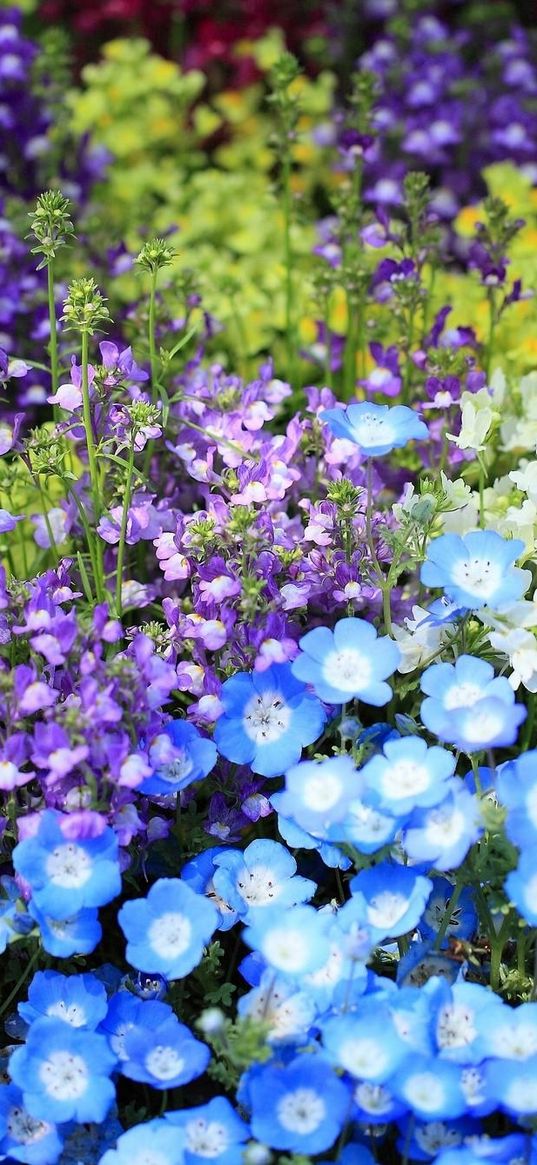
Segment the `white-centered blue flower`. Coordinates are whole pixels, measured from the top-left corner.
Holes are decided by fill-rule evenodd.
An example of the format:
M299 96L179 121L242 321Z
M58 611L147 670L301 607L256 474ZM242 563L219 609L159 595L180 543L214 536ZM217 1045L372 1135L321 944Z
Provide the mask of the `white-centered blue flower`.
M21 1161L28 1165L47 1165L58 1160L62 1149L62 1142L56 1125L47 1120L41 1119L32 1115L25 1106L22 1089L13 1084L4 1084L0 1089L0 1151L3 1160Z
M319 700L306 690L306 686L293 676L290 664L275 664L263 672L239 673L224 682L220 697L225 712L217 722L214 733L215 743L221 755L238 764L249 764L254 772L270 777L279 775L299 760L302 748L314 742L321 734L326 718L325 710Z
M534 847L537 842L537 750L533 749L502 766L498 772L497 788L500 801L508 810L505 828L508 839L522 850Z
M9 1071L12 1081L22 1089L25 1105L32 1115L42 1120L60 1123L74 1119L80 1122L99 1122L104 1119L115 1097L115 1088L109 1077L116 1066L117 1060L103 1035L75 1028L62 1020L47 1017L36 1020L30 1027L25 1045L15 1050L10 1058Z
M352 757L347 755L327 758L321 761L304 761L288 769L285 774L285 790L277 795L278 811L293 821L302 829L315 835L323 837L333 824L343 820L351 802L362 790L363 782Z
M184 978L199 963L204 948L210 940L219 922L217 909L207 898L194 892L189 886L177 879L160 879L151 888L146 898L140 898L125 902L118 914L118 921L127 939L126 957L129 963L139 970L150 973L155 972L163 975L168 979Z
M188 1108L167 1113L165 1119L170 1125L183 1131L185 1138L185 1165L205 1165L209 1160L218 1165L235 1165L242 1160L243 1146L249 1135L248 1125L240 1119L227 1098L217 1096L212 1098L207 1104L194 1108Z
M365 920L378 942L389 937L396 938L418 927L420 917L432 890L431 880L416 873L410 868L385 861L371 868L361 871L351 880L350 887L353 895L365 903Z
M115 1149L109 1149L100 1160L99 1165L185 1165L185 1140L184 1131L173 1127L164 1119L158 1118L142 1124L135 1125L119 1137Z
M252 1074L247 1086L248 1100L252 1111L251 1126L253 1134L257 1139L273 1148L284 1149L310 1156L331 1148L340 1132L350 1106L350 1091L329 1066L323 1056L303 1054L285 1065L264 1065Z
M446 663L433 664L423 672L420 685L427 698L421 703L420 716L424 726L441 739L449 741L452 735L451 728L454 713L472 709L483 699L493 699L502 701L510 708L514 703L514 692L506 677L496 677L492 665L477 657L464 654L457 658L454 664Z
M416 809L407 822L403 836L403 848L410 858L419 862L428 862L438 870L445 871L458 868L470 848L484 833L477 798L464 788L453 782L448 794L440 803L428 808Z
M96 908L111 901L121 890L121 877L118 858L118 841L112 829L107 827L97 836L72 838L62 831L68 822L68 816L46 809L42 814L37 832L19 843L13 851L13 861L16 871L24 877L31 887L33 902L44 915L61 920L70 918L84 908Z
M424 741L415 735L398 739L386 741L383 747L383 754L372 757L363 768L362 774L368 788L377 794L381 808L396 816L404 816L416 807L426 807L437 804L443 799L449 780L455 770L455 757L445 749L435 746L429 749Z
M35 973L29 989L28 1001L19 1003L18 1010L22 1018L29 1024L44 1016L54 1017L60 1019L76 1028L95 1029L106 1014L108 1005L105 986L92 974L86 974L65 976L52 970Z
M301 652L291 664L293 675L312 685L319 698L329 703L342 703L357 698L368 704L382 706L389 702L393 691L385 681L396 669L400 660L400 651L396 643L388 637L379 637L375 627L366 621L355 617L340 619L332 631L325 627L317 627L300 639Z
M408 1049L397 1033L389 1007L378 1000L374 1006L365 1004L350 1014L329 1019L321 1025L323 1045L332 1063L337 1067L345 1070L357 1079L378 1083L386 1082L406 1056Z
M329 919L312 907L299 905L282 912L276 907L257 912L254 921L244 931L243 938L247 945L260 952L267 964L276 970L289 976L302 976L308 972L317 970L326 960L329 954L328 929Z
M404 1061L391 1078L390 1085L397 1097L405 1102L409 1108L418 1118L427 1120L456 1118L462 1115L467 1108L460 1081L460 1071L458 1065L435 1058L413 1054Z
M363 402L349 405L342 409L336 408L322 411L318 416L328 424L331 431L336 437L343 438L359 446L365 456L372 457L388 454L394 449L405 445L412 439L427 440L429 435L427 426L413 409L403 405L391 406Z
M212 880L217 895L248 921L254 918L258 910L277 905L284 908L312 899L317 887L315 882L297 875L297 863L285 846L269 839L257 839L250 843L242 854L239 850L231 850L218 854L214 860L215 869Z
M421 580L426 586L443 587L448 597L462 607L472 610L480 609L484 606L495 608L515 602L522 597L531 582L531 572L514 567L514 563L524 551L526 545L520 540L507 540L494 531L478 530L462 536L454 534L444 534L432 540L427 548L427 557L421 569Z

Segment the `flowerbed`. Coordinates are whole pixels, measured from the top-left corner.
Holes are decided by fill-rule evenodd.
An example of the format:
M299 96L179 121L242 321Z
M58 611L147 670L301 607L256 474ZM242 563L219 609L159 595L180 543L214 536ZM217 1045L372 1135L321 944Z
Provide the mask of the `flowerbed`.
M535 581L537 510L537 374L535 336L537 74L529 34L508 14L491 27L489 52L475 61L480 28L466 12L369 4L361 55L343 97L331 61L345 46L329 13L313 13L326 45L307 77L276 28L247 43L227 29L230 59L255 61L236 89L219 88L194 37L180 67L139 39L114 40L73 84L62 38L31 39L14 8L0 18L0 114L11 136L3 165L0 470L0 730L3 1081L0 1085L0 1157L32 1165L263 1165L534 1162L537 1090L537 615Z

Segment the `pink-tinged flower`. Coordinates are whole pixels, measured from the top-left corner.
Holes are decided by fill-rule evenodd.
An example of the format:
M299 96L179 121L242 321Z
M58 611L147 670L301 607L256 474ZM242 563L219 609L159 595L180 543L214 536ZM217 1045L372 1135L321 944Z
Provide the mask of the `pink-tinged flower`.
M191 570L189 561L179 550L176 543L176 535L170 532L164 532L152 542L156 548L156 556L166 581L172 581L185 579L189 577Z
M148 763L146 757L140 754L130 754L120 766L120 774L118 782L118 786L129 788L136 788L147 777L149 777L152 771L151 767Z

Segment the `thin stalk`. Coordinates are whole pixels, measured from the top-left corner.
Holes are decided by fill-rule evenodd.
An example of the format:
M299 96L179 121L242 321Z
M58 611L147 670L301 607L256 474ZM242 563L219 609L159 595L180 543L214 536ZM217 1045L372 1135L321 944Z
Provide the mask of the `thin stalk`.
M463 884L462 880L456 879L453 893L446 905L445 911L436 936L433 949L440 950L442 942L448 929L449 923L454 911L456 908L463 889Z
M38 944L32 956L25 964L21 975L14 987L7 997L3 1001L0 1007L0 1016L4 1015L12 1002L17 996L20 989L33 969L39 957L41 949Z
M151 273L151 278L149 302L149 309L148 332L150 364L151 376L151 388L152 404L156 405L158 401L157 372L156 331L156 288L157 282L158 270L156 267Z
M82 349L81 354L82 378L83 417L88 457L90 484L93 506L93 522L97 525L101 511L100 484L89 397L88 346L88 334L84 331L82 335ZM92 530L90 536L90 526L86 523L86 531L88 538L88 548L93 541L93 552L92 559L94 566L96 591L101 602L104 597L104 588L102 554L102 545L97 535Z
M500 976L501 960L504 948L507 941L510 936L512 919L509 913L504 920L497 935L489 934L491 949L491 964L490 985L493 991L497 992L500 984Z
M289 380L294 388L295 368L295 342L293 312L293 295L292 266L293 260L291 234L292 206L291 181L291 163L289 146L287 146L284 154L282 174L284 226L284 255L285 277L285 325Z
M391 579L389 574L385 577L379 562L373 537L372 528L373 489L372 478L373 464L371 456L367 460L367 489L366 512L366 540L370 553L371 559L377 575L377 581L383 597L383 615L386 631L389 636L392 632L391 601Z
M55 395L58 389L59 381L58 362L57 329L54 290L54 278L53 263L51 259L47 265L48 305L50 332L50 342L49 346L50 360L51 387L52 391L51 395ZM56 406L54 408L56 412Z
M120 536L117 553L116 576L116 610L118 619L122 617L122 595L123 567L126 544L126 534L128 519L128 513L131 499L134 468L134 437L132 437L129 452L127 472L120 531Z

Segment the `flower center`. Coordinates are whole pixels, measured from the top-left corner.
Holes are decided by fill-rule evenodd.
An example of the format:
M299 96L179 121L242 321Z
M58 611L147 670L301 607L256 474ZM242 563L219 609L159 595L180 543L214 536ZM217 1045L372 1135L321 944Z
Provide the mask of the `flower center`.
M462 1047L471 1044L477 1034L474 1022L474 1015L468 1008L460 1004L448 1004L440 1010L437 1023L436 1036L440 1048L447 1048Z
M275 742L287 731L291 718L291 710L278 692L271 691L260 695L254 695L248 702L244 710L243 727L245 734L258 745L267 745Z
M425 765L421 765L413 761L401 761L389 766L385 771L382 778L382 784L385 792L391 797L398 798L424 791L428 788L430 780L430 773Z
M223 1125L215 1121L207 1121L200 1119L187 1123L186 1128L186 1146L189 1152L205 1158L217 1157L229 1147L229 1133Z
M193 769L193 763L190 757L185 752L181 752L180 755L175 758L167 764L157 770L157 776L162 780L172 783L182 780L189 776Z
M243 874L241 879L237 883L237 887L243 899L251 905L256 906L267 905L280 895L282 887L275 880L275 875L272 869L258 865L247 875Z
M91 858L83 848L73 843L57 846L48 857L45 864L46 872L52 882L65 889L72 888L79 888L86 884L91 877L93 866Z
M407 909L408 903L406 898L399 894L386 890L373 897L368 905L368 920L370 924L379 929L385 929L398 922Z
M148 939L150 947L161 957L166 958L180 956L187 950L190 943L192 927L188 918L179 913L168 912L155 919L148 929Z
M394 437L394 433L392 425L383 417L372 414L364 413L359 421L352 426L354 438L358 444L365 446L383 446L392 442Z
M80 1027L84 1025L86 1021L86 1015L83 1009L76 1004L68 1005L62 1000L50 1005L47 1009L47 1015L57 1017L75 1027Z
M64 1100L75 1100L83 1096L87 1089L89 1081L89 1075L86 1063L83 1058L65 1051L55 1051L48 1058L39 1065L39 1077L47 1093L55 1099Z
M280 1123L287 1130L305 1135L314 1132L324 1119L326 1112L326 1105L321 1097L311 1089L305 1088L299 1088L284 1096L277 1105L277 1116Z
M264 952L268 960L277 968L288 973L299 973L304 965L304 958L303 935L297 930L281 930L275 929L268 933L264 946Z
M493 596L502 581L502 570L500 565L489 560L474 558L475 559L460 560L454 564L452 572L452 581L478 598L486 600Z
M359 692L370 683L371 675L371 663L362 653L352 648L345 648L339 651L331 652L326 658L323 664L323 677L328 684L336 689L345 692Z
M356 1087L354 1095L355 1101L364 1111L372 1114L381 1115L385 1112L389 1112L392 1106L392 1099L389 1093L382 1085L374 1084L367 1082L362 1082Z
M334 774L323 774L319 773L308 780L303 797L304 802L307 807L315 811L324 811L333 807L339 800L342 789L341 781Z
M184 1066L184 1061L173 1047L160 1045L156 1045L148 1054L145 1058L145 1066L151 1075L160 1080L170 1080L176 1077L182 1070Z
M443 703L446 710L450 710L461 707L468 707L474 705L477 701L483 697L483 689L476 684L468 683L454 684L446 693Z
M422 1072L414 1075L407 1081L406 1095L410 1102L418 1105L426 1111L432 1111L438 1107L444 1099L444 1089L440 1080L430 1072Z

